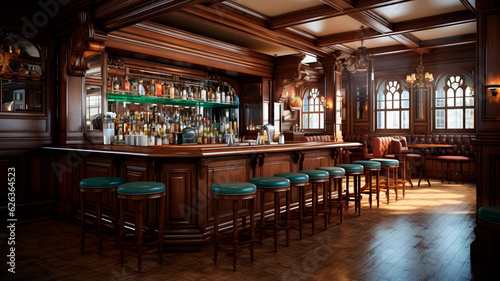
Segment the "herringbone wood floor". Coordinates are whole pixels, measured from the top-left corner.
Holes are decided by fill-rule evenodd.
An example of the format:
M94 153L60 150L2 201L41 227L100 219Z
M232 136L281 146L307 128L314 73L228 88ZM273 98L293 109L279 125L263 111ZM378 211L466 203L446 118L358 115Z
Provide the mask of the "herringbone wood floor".
M84 255L79 252L79 229L77 224L59 221L54 219L18 224L16 231L16 274L11 274L2 269L1 280L471 280L469 247L474 237L473 233L475 212L475 184L443 184L434 180L431 187L407 188L406 197L396 202L391 194L391 203L387 206L383 195L380 208L369 209L367 199L363 199L361 217L354 215L353 204L346 214L343 225L337 224L338 220L333 221L326 231L318 231L313 236L308 223L305 228L305 238L299 241L297 231L292 231L290 247L285 247L282 242L277 254L272 251L272 238L265 239L262 247L256 247L254 264L250 262L249 253L241 253L237 272L232 271L231 256L221 255L217 266L213 265L212 250L190 253L165 253L162 265L158 263L156 255L146 255L142 272L138 273L136 257L128 256L123 267L119 264L117 243L112 241L105 242L103 256L98 255L96 246L88 243ZM2 237L2 257L6 257L6 240Z

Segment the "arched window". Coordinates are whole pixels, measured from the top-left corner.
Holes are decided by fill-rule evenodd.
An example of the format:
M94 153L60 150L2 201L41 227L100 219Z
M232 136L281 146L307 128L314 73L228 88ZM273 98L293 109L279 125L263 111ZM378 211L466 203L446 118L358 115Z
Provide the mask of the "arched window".
M409 129L410 123L409 116L410 100L408 91L404 90L400 82L395 79L383 81L379 86L376 96L375 116L376 120L376 129Z
M302 115L302 129L324 129L324 110L319 93L318 88L313 88L308 91L306 91L303 98Z
M439 130L468 129L474 129L474 99L473 80L470 75L463 73L455 73L442 76L438 81L436 85L435 100L433 108L434 118L434 129Z

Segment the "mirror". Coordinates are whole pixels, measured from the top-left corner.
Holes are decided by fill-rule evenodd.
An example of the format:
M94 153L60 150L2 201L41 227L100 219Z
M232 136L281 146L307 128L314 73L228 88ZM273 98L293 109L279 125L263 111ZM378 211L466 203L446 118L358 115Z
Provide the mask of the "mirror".
M102 128L102 86L94 85L87 85L86 88L86 97L85 95L86 101L85 106L86 130L101 130Z
M1 105L2 103L1 112L42 112L43 83L27 81L7 80L1 79Z

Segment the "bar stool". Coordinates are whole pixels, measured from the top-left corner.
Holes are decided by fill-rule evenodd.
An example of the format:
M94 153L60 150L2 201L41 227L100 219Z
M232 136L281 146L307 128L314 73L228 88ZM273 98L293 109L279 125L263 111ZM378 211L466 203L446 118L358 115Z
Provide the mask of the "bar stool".
M213 201L214 223L214 234L213 238L214 242L214 264L217 264L218 252L221 248L220 245L232 245L233 265L234 270L236 270L237 264L237 253L239 246L244 246L248 244L250 248L251 260L253 263L254 257L255 224L254 221L254 203L256 196L256 187L254 184L245 182L227 182L223 183L216 183L211 186L211 194ZM219 224L218 220L219 214L219 200L231 200L232 202L233 226L232 224L233 231L232 235L221 235L219 231ZM244 231L245 224L243 223L241 231L238 228L238 202L241 201L243 206L243 200L249 200L248 204L250 220L250 236L247 240L240 233Z
M274 176L287 178L290 182L290 187L298 187L299 201L299 212L298 216L299 226L299 239L302 239L303 221L303 216L305 208L305 186L309 184L309 176L303 173L283 172L285 173L278 173L274 175Z
M387 204L389 204L389 198L390 192L389 192L391 187L394 187L395 192L396 196L396 202L398 199L398 184L397 180L398 176L397 177L398 173L397 171L399 166L399 161L395 159L378 158L374 158L369 161L375 161L380 163L382 167L382 169L385 169L386 173L385 187L387 200ZM391 180L390 174L392 169L392 174L393 176Z
M262 245L263 237L267 228L265 216L265 192L273 193L274 197L274 219L273 223L274 235L274 249L277 253L277 247L278 233L280 230L284 230L286 234L286 245L289 246L289 230L291 226L290 221L290 181L284 177L265 176L263 177L257 177L250 179L250 182L256 185L257 189L261 196L261 200L260 204L261 212L260 237L260 245ZM286 218L284 222L281 222L280 217L281 212L280 203L280 194L285 192L286 198L285 209L286 207Z
M439 156L435 159L441 161L441 169L442 171L441 182L444 183L444 179L445 175L449 184L451 181L451 177L452 171L455 171L456 179L455 177L455 182L458 183L458 174L460 173L462 177L463 184L465 180L465 176L463 170L463 162L469 162L470 158L469 157L454 155L441 155L443 156ZM451 169L450 164L454 164L454 169ZM442 168L445 163L446 165L446 169ZM459 167L459 169L457 169L457 164Z
M80 228L81 234L81 252L83 253L84 249L85 233L93 232L97 232L98 248L99 255L102 255L102 195L106 192L115 192L117 187L124 182L124 179L119 177L94 177L90 178L85 178L79 182L80 198L80 216L81 224ZM96 221L97 229L93 229L85 225L85 193L94 193L97 195L96 210ZM113 199L113 217L114 229L116 230L117 215L116 208L116 200ZM114 195L112 198L116 198Z
M362 165L364 168L365 176L366 180L367 178L368 188L363 189L363 188L360 189L361 193L369 194L369 200L370 208L372 208L372 194L375 193L377 202L377 208L379 208L380 186L379 181L379 177L381 168L381 164L378 161L361 160L358 161L354 161L351 163ZM375 174L376 180L376 189L374 190L372 189L373 185L372 180L373 174Z
M164 238L163 229L165 213L165 201L166 189L164 184L160 182L131 182L120 185L117 189L118 198L120 201L120 232L119 236L120 254L120 261L122 266L124 259L124 246L137 247L138 267L139 272L142 268L142 261L143 247L148 247L158 245L159 262L162 263L163 242ZM143 233L143 226L144 204L146 200L156 199L160 201L160 207L157 214L158 220L158 230L156 234L147 234ZM125 208L128 200L133 201L135 214L135 236L126 237L124 229L125 221ZM153 249L147 251L153 251L153 250Z
M361 205L360 207L361 199L360 189L361 185L361 175L363 174L364 170L363 166L358 164L337 164L336 167L340 167L345 169L346 181L346 207L348 210L349 201L354 201L355 205L355 213L361 214ZM353 177L354 187L354 192L352 197L349 188L349 177L351 176Z
M476 226L474 230L476 238L471 245L471 264L472 272L483 280L498 280L498 278L485 278L488 277L498 277L498 268L500 264L500 206L483 206L478 209L477 214Z
M323 170L328 172L330 180L328 191L329 213L328 217L328 221L330 224L331 211L333 208L337 208L339 212L340 218L340 224L343 220L343 211L345 204L343 197L342 183L342 179L345 178L345 170L340 167L319 167L315 170ZM333 184L333 189L337 191L337 198L332 198L332 186Z
M312 233L315 234L315 224L316 214L324 214L324 228L326 231L329 211L328 206L328 201L327 188L325 183L329 181L329 173L325 171L319 170L302 170L298 173L306 173L309 177L309 182L311 183L312 197L311 217L312 219ZM323 185L323 204L319 205L318 187L319 183Z

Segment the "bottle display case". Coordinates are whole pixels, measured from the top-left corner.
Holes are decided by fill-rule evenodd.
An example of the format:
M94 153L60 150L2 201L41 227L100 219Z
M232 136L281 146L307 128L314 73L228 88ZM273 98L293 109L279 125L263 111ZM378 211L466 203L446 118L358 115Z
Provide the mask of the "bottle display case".
M114 116L115 129L114 137L110 139L112 144L140 145L141 146L195 143L199 144L222 143L228 143L238 137L239 100L235 91L228 83L206 79L193 78L135 69L128 67L109 65L107 73L106 82L107 112L104 116Z

